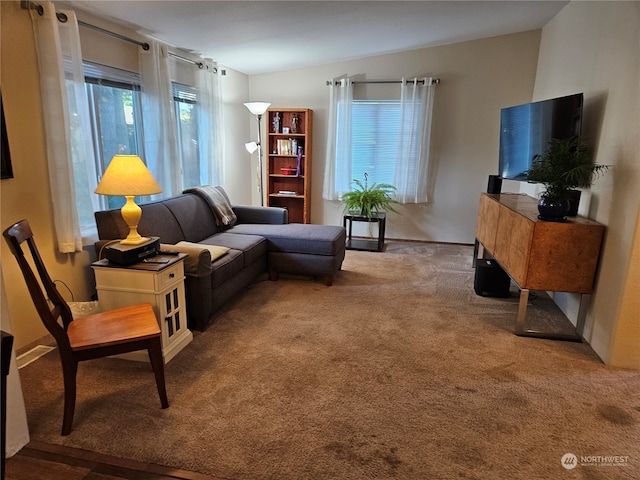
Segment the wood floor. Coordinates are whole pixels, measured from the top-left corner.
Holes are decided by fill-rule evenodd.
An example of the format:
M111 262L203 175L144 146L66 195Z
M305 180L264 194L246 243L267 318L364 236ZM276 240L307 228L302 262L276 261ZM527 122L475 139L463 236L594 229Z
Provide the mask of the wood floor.
M53 445L35 441L31 442L6 462L5 480L166 480L224 480L219 478L192 472L162 466L131 461L78 449Z

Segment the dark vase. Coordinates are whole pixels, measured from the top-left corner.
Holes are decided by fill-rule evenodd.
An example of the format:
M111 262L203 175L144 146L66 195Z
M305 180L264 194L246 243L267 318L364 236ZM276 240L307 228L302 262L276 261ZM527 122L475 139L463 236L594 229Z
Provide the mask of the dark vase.
M581 190L568 190L569 200L569 205L570 203L569 210L566 216L573 217L578 215L579 204L581 196Z
M545 196L542 196L538 203L539 219L547 221L561 222L566 220L566 217L569 210L569 200L561 198L553 198Z

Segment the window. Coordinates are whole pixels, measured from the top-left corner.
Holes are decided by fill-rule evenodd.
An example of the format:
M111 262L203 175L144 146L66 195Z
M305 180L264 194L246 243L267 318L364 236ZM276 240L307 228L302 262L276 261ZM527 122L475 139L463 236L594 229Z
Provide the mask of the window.
M198 122L193 111L193 97L178 95L182 114L176 117L186 138L179 141L176 127L167 46L151 40L149 56L139 49L139 74L82 60L77 25L73 12L68 13L73 20L64 24L70 26L63 33L50 4L42 22L33 16L40 71L44 126L47 132L47 156L58 246L59 252L68 253L81 250L83 246L95 240L96 232L93 214L96 210L119 206L125 199L103 197L93 193L111 158L118 153L138 154L143 159L164 191L158 198L180 193L182 184L181 158L178 146L182 143L186 159L190 144L198 145L198 140L218 130L208 126L220 123L211 105L221 108L215 95L202 94L203 103L209 100ZM188 158L184 164L219 168L221 142L199 142L209 149L200 153L200 164ZM196 81L212 87L211 92L219 92L219 81L199 82L201 75L194 75ZM212 62L205 62L207 71L216 72ZM206 178L213 178L214 168L207 168ZM59 37L60 41L51 42L52 37ZM59 95L64 88L68 95Z
M96 162L97 182L106 169L112 157L117 154L136 154L145 160L140 78L137 73L91 63L84 62L85 84L89 103L93 134L93 140ZM197 96L196 89L190 86L174 83L172 86L175 109L182 184L182 189L202 184L201 179L206 165L202 165L199 144L199 130ZM101 197L102 208L120 208L124 203L124 197ZM136 199L137 203L145 199ZM94 218L89 218L90 223Z
M135 154L144 159L142 131L141 104L139 76L135 73L95 64L85 64L85 86L89 103L93 134L93 139L96 162L96 171L99 178L105 171L112 157L117 154ZM122 197L101 196L101 200L104 204L104 208L120 208L126 200Z
M410 170L409 175L415 177L419 154L416 143L411 144L411 137L416 135L415 130L419 124L420 107L411 113L412 118L409 123L412 129L402 129L401 114L401 103L397 101L355 100L352 104L351 119L351 179L338 187L344 191L349 191L352 186L350 182L354 179L364 180L364 173L368 173L368 183L382 183L397 185L397 177L399 144L409 145L404 150L404 160ZM340 114L340 104L338 114Z
M353 178L362 180L367 172L370 183L394 183L395 160L398 146L400 131L400 103L392 101L357 101L353 102L352 111L351 140L352 149L351 170Z
M182 176L182 189L197 186L202 184L201 177L202 172L200 158L198 133L199 129L196 88L180 84L174 83L173 89L178 137L179 152Z
M400 91L397 100L353 99L353 81L347 78L330 82L330 107L328 121L328 144L322 197L328 200L339 200L342 194L351 190L353 179L361 180L367 172L369 182L390 184L396 188L395 199L401 203L422 203L427 201L430 139L434 84L430 78L399 81Z
M130 86L123 85L87 82L86 86L91 109L96 128L100 135L96 140L96 150L100 155L100 167L103 172L112 157L117 154L134 154L141 155L138 145L142 145L139 126L141 122L139 115L139 92Z

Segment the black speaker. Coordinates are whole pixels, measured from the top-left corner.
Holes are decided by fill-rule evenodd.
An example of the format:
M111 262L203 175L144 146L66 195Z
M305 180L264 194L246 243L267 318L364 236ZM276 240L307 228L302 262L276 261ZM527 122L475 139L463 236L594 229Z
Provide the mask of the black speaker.
M492 194L501 194L502 179L500 176L496 175L489 175L488 180L487 193Z
M480 296L505 298L509 297L510 283L510 278L495 260L485 259L477 259L476 266L474 288L476 294Z

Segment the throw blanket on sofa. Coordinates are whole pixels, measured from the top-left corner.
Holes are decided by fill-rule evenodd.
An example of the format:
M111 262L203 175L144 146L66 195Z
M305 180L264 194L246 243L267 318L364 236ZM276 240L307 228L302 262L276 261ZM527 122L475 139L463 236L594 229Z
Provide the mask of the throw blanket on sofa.
M182 193L193 193L198 195L206 201L213 211L218 226L231 226L235 224L237 220L237 218L232 208L227 199L226 195L221 191L220 187L202 186L187 189Z

